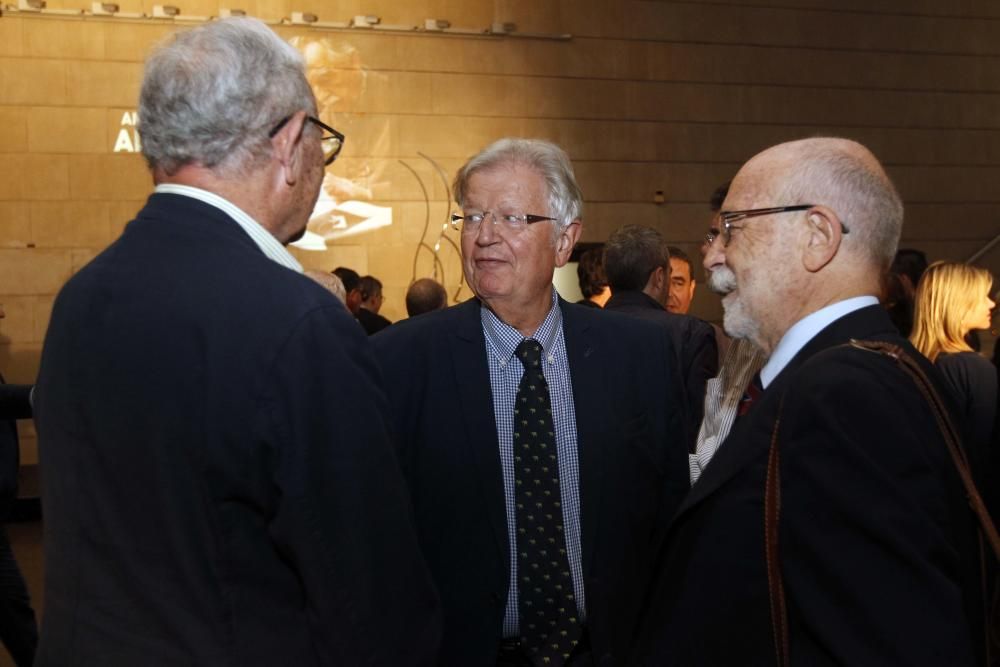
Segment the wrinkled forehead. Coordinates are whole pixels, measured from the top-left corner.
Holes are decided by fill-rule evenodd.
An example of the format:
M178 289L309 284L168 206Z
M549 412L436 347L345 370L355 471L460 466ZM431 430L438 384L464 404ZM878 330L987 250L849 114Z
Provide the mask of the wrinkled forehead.
M744 165L733 179L727 196L722 208L723 211L742 210L774 206L785 205L785 202L778 201L790 183L793 165L790 161L770 151L767 151L754 157Z

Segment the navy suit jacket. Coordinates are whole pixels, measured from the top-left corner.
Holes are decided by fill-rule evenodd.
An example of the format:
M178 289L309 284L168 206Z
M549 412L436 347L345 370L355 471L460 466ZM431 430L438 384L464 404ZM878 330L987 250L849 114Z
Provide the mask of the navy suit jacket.
M788 609L792 665L967 665L974 659L970 627L983 627L976 617L978 570L972 517L952 461L927 406L912 380L884 356L844 346L851 338L888 341L905 348L922 363L929 377L941 380L935 369L901 338L881 306L870 306L846 315L827 326L798 353L736 424L676 514L657 566L659 579L650 592L647 615L632 662L638 665L769 665L775 663L765 562L763 498L768 451L780 406L781 506L779 554Z
M17 495L19 466L19 443L16 419L31 419L32 410L29 398L32 386L26 385L6 384L0 375L0 520L7 516L12 508Z
M41 455L46 562L45 612L37 665L395 665L433 663L439 629L436 597L416 541L410 506L389 439L385 398L366 336L339 301L312 281L268 259L241 228L221 210L189 197L155 193L120 238L68 282L56 300L43 352L35 408Z
M441 664L465 667L495 665L508 591L510 545L507 531L501 463L479 300L471 301L394 324L373 338L393 409L403 469L412 494L419 538L442 598L444 618ZM623 664L664 526L688 487L686 450L681 434L679 393L667 380L672 375L673 352L662 329L640 320L560 301L575 407L579 459L583 573L588 630L597 665Z
M655 322L666 330L673 344L677 362L677 380L681 383L685 397L687 446L693 453L703 416L707 380L718 375L719 359L716 335L711 325L695 317L670 312L643 291L620 290L613 293L605 306L605 310L619 312Z

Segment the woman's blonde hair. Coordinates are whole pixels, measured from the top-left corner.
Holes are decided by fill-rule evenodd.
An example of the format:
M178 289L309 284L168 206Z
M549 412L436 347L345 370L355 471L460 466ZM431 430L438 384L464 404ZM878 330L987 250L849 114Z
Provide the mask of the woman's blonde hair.
M991 274L985 269L960 263L938 261L930 265L921 277L915 293L914 314L914 327L910 339L917 350L933 361L943 352L973 351L964 339L963 322L985 295L989 294L993 281Z

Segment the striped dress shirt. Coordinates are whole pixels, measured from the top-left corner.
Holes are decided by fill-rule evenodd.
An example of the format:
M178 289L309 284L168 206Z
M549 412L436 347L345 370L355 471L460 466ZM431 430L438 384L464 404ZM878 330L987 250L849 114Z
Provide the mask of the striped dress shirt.
M564 531L578 614L582 622L586 618L582 570L578 456L575 408L570 371L562 325L562 315L557 294L553 288L550 311L538 329L531 337L541 343L543 350L543 373L548 385L556 438ZM510 547L509 561L510 565L509 588L503 625L503 637L519 637L516 537L515 478L513 446L513 413L517 392L524 369L514 353L518 345L525 337L517 330L509 326L485 306L481 308L481 319L485 339L503 478L508 535Z

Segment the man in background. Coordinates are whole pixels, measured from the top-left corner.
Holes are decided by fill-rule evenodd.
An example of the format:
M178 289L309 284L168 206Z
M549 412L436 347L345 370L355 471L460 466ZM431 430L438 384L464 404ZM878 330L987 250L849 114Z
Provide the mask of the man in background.
M361 299L356 316L368 335L372 335L391 325L393 323L379 313L384 300L381 281L370 274L360 279L359 288Z
M627 225L614 232L605 244L605 267L612 294L604 310L619 312L652 321L664 330L672 342L675 356L676 375L670 380L678 383L683 389L686 416L684 438L689 451L693 451L695 438L702 416L706 382L718 371L718 358L713 331L708 324L696 318L669 312L666 308L670 293L671 268L668 247L661 234L654 228L636 225Z
M592 248L583 252L580 256L577 268L578 279L581 292L584 298L576 303L586 306L603 308L611 294L604 268L604 248Z
M669 293L666 307L669 312L685 315L689 313L697 282L694 277L691 258L682 250L674 246L668 246L670 261Z
M338 154L344 137L320 121L299 53L257 19L224 19L169 37L147 60L138 109L140 136L157 189L118 240L69 280L56 299L44 347L36 394L36 417L42 466L46 565L45 616L36 665L328 665L332 664L429 665L435 661L438 627L437 599L416 541L409 502L390 442L386 401L366 338L333 294L306 277L284 245L303 234L327 166Z
M448 304L447 292L441 284L430 278L422 278L417 280L408 288L405 298L405 303L408 316L413 317L429 312L446 308Z

